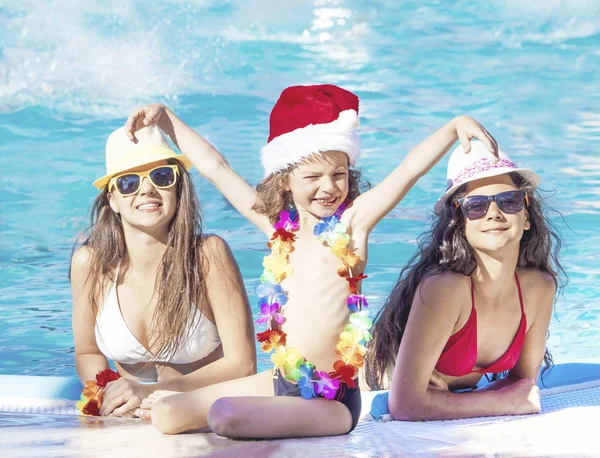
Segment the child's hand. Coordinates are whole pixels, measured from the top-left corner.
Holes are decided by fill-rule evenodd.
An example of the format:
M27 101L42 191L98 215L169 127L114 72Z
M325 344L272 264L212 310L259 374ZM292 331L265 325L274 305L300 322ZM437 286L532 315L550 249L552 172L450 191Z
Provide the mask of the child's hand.
M166 107L161 104L149 104L135 109L128 118L125 124L125 129L129 140L137 143L137 139L135 137L135 132L143 128L154 124L158 124L165 111Z
M494 156L498 157L498 145L496 141L479 122L468 116L463 115L457 117L453 120L457 135L466 154L470 151L470 141L472 138L476 138L483 142Z

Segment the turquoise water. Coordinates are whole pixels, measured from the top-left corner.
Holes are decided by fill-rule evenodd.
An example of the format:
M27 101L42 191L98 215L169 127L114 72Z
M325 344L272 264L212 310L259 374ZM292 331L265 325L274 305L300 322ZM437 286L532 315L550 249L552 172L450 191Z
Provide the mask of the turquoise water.
M104 172L104 141L137 104L161 100L218 147L247 180L255 184L262 177L257 154L267 137L268 113L280 91L287 85L325 82L339 84L358 93L361 98L362 171L371 182L378 183L412 146L456 115L466 113L479 119L518 163L537 170L554 206L565 217L554 216L567 242L563 258L571 281L557 304L549 344L557 362L581 361L600 362L600 163L600 86L600 5L595 1L548 0L542 7L534 0L477 2L332 0L168 1L159 2L107 1L102 6L92 1L62 1L4 0L0 8L0 291L0 374L73 374L73 348L70 317L71 300L67 272L72 243L87 224L87 211L96 193L90 183ZM445 187L445 160L440 162L372 233L366 292L375 309L381 305L427 222L427 212ZM252 297L265 247L264 236L244 220L206 180L195 177L207 231L221 235L231 244Z

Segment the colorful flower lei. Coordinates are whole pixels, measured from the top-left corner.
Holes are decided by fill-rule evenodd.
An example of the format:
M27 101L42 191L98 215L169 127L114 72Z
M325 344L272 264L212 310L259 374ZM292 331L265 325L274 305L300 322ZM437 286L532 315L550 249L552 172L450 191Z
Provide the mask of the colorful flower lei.
M268 323L268 329L255 335L263 351L271 354L271 359L276 369L282 368L285 373L285 378L298 384L302 397L308 399L319 396L333 400L342 381L354 389L359 367L364 366L365 343L373 338L369 332L372 322L366 297L358 292L357 283L368 276L361 274L352 276L352 270L360 259L348 246L350 239L345 225L340 222L340 218L347 205L343 203L333 215L323 219L315 225L314 232L318 239L328 245L333 253L342 261L342 266L337 272L349 282L348 308L353 312L349 318L349 322L340 336L336 349L337 358L331 373L319 371L298 352L297 348L286 348L286 333L273 328L273 320L278 324L284 323L283 308L289 298L280 283L292 274L293 270L289 264L289 255L294 249L293 245L296 236L292 231L299 230L298 216L295 210L281 212L279 221L274 224L275 231L267 246L271 249L271 253L263 259L264 271L260 278L261 282L256 289L256 294L259 300L260 312L256 320L257 324Z
M87 380L82 391L81 399L76 404L76 409L84 415L91 416L100 416L100 409L103 398L103 390L109 382L116 380L120 378L120 374L110 369L106 369L98 372L94 380Z

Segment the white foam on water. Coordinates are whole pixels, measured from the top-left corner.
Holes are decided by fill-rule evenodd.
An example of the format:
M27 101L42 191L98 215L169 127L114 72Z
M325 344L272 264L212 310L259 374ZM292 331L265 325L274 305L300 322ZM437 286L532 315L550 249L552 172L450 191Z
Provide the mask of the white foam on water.
M122 117L136 104L159 99L174 104L182 95L197 93L266 93L273 90L273 81L282 81L281 74L300 83L320 79L343 83L344 73L356 71L355 78L364 85L378 79L372 72L362 76L359 71L371 62L373 53L367 38L378 31L369 22L376 19L368 5L341 0L251 0L225 3L214 0L168 0L153 3L133 1L109 0L101 3L93 0L68 1L4 0L2 10L3 32L0 36L0 112L12 112L30 106L34 106L104 117ZM427 30L434 24L452 26L456 12L464 7L474 20L480 33L478 40L501 42L509 46L521 46L526 42L561 44L575 38L591 37L600 33L600 3L594 0L553 0L540 4L534 1L498 0L486 6L496 11L492 28L477 25L486 15L458 2L453 8L440 3L428 9L423 27ZM272 69L273 49L263 44L282 45L282 55L287 59L286 45L298 45L324 64L319 68L290 64L288 69ZM407 28L423 20L418 9L413 11L409 5L397 11ZM252 69L247 74L235 73L245 65ZM247 43L257 43L257 49L247 50ZM382 12L393 7L382 5Z
M158 99L174 103L183 94L245 91L249 86L266 84L263 74L227 76L249 58L239 47L248 42L290 43L299 45L322 44L339 37L342 41L332 52L327 48L322 51L323 58L342 61L355 55L364 61L365 57L356 46L343 46L344 38L365 34L365 26L349 24L353 12L344 7L327 8L342 3L335 0L302 1L252 0L228 4L212 0L169 0L157 3L111 0L101 3L92 0L39 2L35 0L7 0L4 4L4 30L0 40L0 112L13 112L29 106L38 106L95 116L119 117L124 115L136 104ZM249 65L261 64L261 55Z
M164 47L159 27L148 29L137 22L134 8L127 2L110 1L104 4L89 2L82 8L69 2L41 2L23 1L8 6L18 13L8 21L8 37L0 64L1 83L0 88L0 104L6 112L33 105L96 113L109 110L120 101L142 99L151 94L158 94L168 97L181 92L191 77L184 65L176 65L168 59L170 51ZM93 17L103 17L110 22L111 34L94 24Z

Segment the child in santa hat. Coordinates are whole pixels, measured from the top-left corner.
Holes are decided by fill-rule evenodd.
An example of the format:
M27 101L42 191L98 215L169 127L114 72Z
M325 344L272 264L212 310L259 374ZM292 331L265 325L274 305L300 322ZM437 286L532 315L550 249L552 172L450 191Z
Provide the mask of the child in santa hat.
M275 369L185 393L157 392L142 402L138 415L149 420L162 432L172 434L208 426L219 435L235 438L275 438L338 435L353 431L362 409L357 373L363 364L371 325L367 301L360 291L366 267L368 236L376 224L397 205L410 189L459 139L467 152L473 137L481 139L494 154L497 150L496 142L480 124L466 116L457 117L416 146L381 183L361 195L358 174L353 168L361 150L357 133L359 101L355 94L334 85L291 86L284 90L271 113L269 142L261 151L261 160L265 173L263 181L254 189L239 176L216 149L162 105L147 105L134 111L125 124L131 140L135 142L135 132L143 126L157 124L202 174L210 180L237 209L267 235L271 252L263 261L264 271L256 291L260 307L256 323L267 328L256 336L263 350L269 353Z

